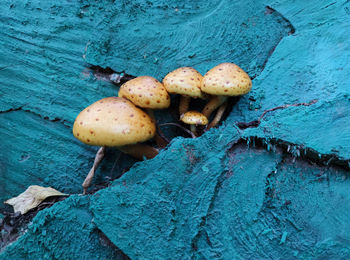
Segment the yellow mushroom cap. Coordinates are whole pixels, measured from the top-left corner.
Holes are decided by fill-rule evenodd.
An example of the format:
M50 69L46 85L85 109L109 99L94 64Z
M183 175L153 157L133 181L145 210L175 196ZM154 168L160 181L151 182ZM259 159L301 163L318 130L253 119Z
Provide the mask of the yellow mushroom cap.
M180 120L185 123L191 125L206 125L208 124L208 120L206 116L199 112L195 111L188 111L181 116Z
M203 77L198 71L193 68L189 67L181 67L167 74L163 80L163 83L166 89L169 93L176 94L186 95L195 98L203 98L204 94L201 90L201 82Z
M214 95L234 96L243 95L247 93L251 90L252 84L251 80L247 73L238 66L234 64L230 63L222 63L213 68L207 72L203 78L201 88L203 92Z
M162 109L170 107L170 98L168 93L162 83L152 77L148 76L141 76L124 83L120 88L118 96L123 97L128 99L136 105L143 108L158 109Z
M121 146L145 141L151 138L155 135L156 129L155 125L147 114L132 103L124 98L114 97L110 97L99 100L86 108L76 117L73 128L73 133L75 137L84 143L91 145L102 146Z

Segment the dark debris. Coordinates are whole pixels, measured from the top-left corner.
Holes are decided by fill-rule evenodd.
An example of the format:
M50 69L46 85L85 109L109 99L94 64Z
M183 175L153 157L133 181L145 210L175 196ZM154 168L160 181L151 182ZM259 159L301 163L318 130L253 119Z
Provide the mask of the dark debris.
M14 213L10 212L2 212L4 218L0 220L0 251L4 248L9 244L13 242L22 234L26 231L28 225L37 214L40 211L46 208L48 208L55 204L56 202L64 200L67 196L57 196L53 197L50 197L45 200L37 207L22 215L19 211Z

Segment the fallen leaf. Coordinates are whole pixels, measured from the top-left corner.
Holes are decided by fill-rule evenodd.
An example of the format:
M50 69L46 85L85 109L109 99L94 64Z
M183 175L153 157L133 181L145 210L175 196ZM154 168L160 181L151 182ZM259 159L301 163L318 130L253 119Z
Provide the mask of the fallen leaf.
M27 190L16 197L10 199L4 202L14 207L14 212L21 212L21 214L24 214L30 210L36 207L43 201L47 198L49 197L56 196L68 196L68 194L65 194L58 191L50 187L43 187L36 185L32 185L27 188Z

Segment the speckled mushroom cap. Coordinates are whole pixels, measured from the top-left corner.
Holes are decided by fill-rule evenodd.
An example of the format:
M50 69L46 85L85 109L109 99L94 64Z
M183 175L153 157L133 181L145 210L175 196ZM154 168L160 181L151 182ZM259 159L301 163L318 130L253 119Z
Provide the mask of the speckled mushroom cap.
M238 66L234 64L230 63L223 63L216 66L207 72L204 76L202 82L201 88L203 92L214 95L234 96L243 95L247 93L251 90L252 83L247 73Z
M201 91L201 82L203 77L198 71L193 68L189 67L181 67L167 74L163 80L163 83L166 89L169 93L176 94L186 95L195 98L203 98L207 96Z
M168 93L162 83L152 77L148 76L141 76L124 83L120 88L118 96L123 97L128 99L136 105L143 108L158 109L162 109L170 107L170 98Z
M180 120L185 123L191 125L206 125L208 124L208 120L206 116L199 112L195 111L188 111L181 116Z
M150 117L145 112L138 108L132 103L124 98L114 97L110 97L99 100L86 108L76 117L73 128L73 133L75 137L84 143L91 145L102 146L121 146L145 141L155 136L156 128Z

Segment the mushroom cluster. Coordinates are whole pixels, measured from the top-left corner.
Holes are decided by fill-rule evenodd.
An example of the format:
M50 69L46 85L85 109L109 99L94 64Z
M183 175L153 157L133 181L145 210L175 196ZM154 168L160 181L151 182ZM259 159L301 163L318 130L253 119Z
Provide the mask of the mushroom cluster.
M110 97L102 99L85 108L77 117L74 123L73 130L74 136L85 144L100 146L91 169L82 185L85 193L90 185L97 167L103 159L106 147L115 147L123 152L141 160L154 158L158 153L159 149L163 148L167 143L157 131L156 119L153 112L154 109L167 109L170 105L170 94L181 94L179 108L179 121L189 126L193 136L197 136L197 126L206 126L206 130L216 126L220 121L227 106L227 101L230 96L239 96L248 93L252 87L252 83L247 73L235 64L229 63L222 63L211 69L203 77L196 69L189 67L181 67L167 74L161 82L151 76L141 76L128 81L121 86L117 97ZM189 111L191 98L209 99L202 112L196 111ZM153 138L159 148L143 143ZM208 124L210 116L216 110L218 110L212 121Z

